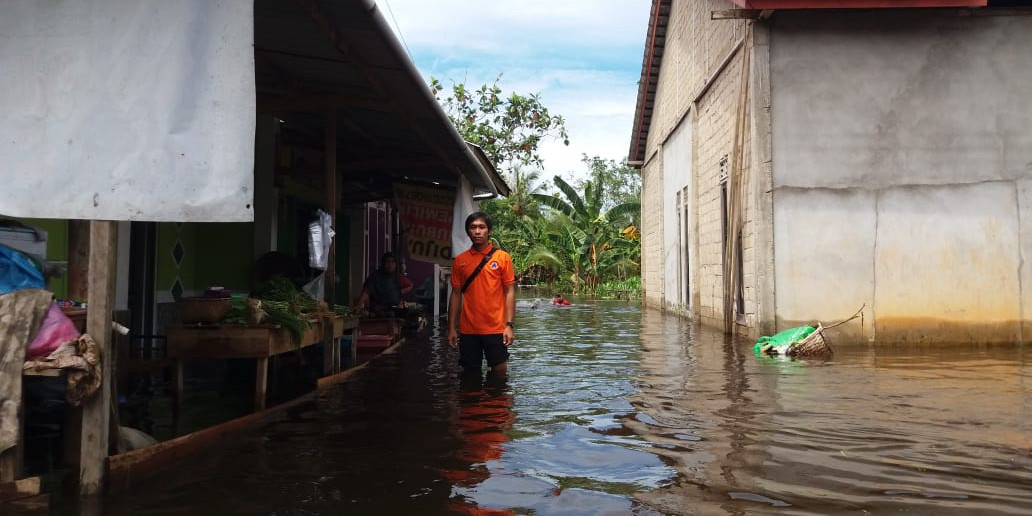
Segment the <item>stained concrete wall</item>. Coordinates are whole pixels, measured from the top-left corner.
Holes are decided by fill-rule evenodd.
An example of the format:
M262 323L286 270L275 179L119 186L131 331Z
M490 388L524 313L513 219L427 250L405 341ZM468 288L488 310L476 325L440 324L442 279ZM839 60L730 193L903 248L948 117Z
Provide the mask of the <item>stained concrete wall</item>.
M920 10L876 12L778 12L772 20L770 64L772 91L773 202L776 311L779 328L815 320L831 321L849 315L863 303L868 307L862 337L880 341L1003 342L1022 340L1022 321L1031 320L1027 289L1032 282L1025 258L1032 249L1032 190L1032 20L1031 16L992 11L993 16L973 15L971 11ZM858 325L847 325L854 335L860 336Z
M687 262L691 260L691 246L689 242L694 232L691 227L692 215L685 216L692 204L688 199L693 194L691 186L692 174L692 141L690 124L682 122L663 146L663 217L664 223L663 246L664 276L664 302L667 307L676 311L688 311L690 296L686 295L689 284L693 283L686 270Z

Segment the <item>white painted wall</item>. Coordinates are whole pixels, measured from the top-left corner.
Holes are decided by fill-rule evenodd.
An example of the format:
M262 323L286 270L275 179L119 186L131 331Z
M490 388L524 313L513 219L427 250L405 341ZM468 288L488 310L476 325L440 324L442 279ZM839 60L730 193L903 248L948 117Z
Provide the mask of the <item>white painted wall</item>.
M842 319L865 302L869 308L865 336L879 339L1019 341L1022 319L1029 319L1025 290L1032 280L1024 258L1032 248L1030 221L1032 160L1032 16L972 16L953 11L918 10L875 13L797 13L779 10L772 23L771 59L776 310L780 328L795 322Z
M663 203L664 230L663 245L664 268L665 274L664 305L685 309L689 308L689 298L685 295L686 283L693 283L684 270L684 261L693 258L685 251L691 248L685 237L690 238L690 230L686 234L685 225L692 226L694 219L694 213L683 214L692 203L685 202L686 195L689 200L693 194L690 187L692 166L692 142L691 127L689 123L682 123L670 136L662 147L664 172ZM677 204L679 198L681 203L681 212L680 217Z

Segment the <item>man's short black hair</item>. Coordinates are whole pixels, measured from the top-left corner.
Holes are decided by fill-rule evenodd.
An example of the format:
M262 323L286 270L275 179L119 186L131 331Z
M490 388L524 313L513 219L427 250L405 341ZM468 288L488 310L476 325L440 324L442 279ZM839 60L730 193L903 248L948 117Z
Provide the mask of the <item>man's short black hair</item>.
M471 224L476 220L479 219L483 220L487 227L489 231L493 229L493 221L489 215L481 211L471 213L466 219L465 224L465 228L468 232Z

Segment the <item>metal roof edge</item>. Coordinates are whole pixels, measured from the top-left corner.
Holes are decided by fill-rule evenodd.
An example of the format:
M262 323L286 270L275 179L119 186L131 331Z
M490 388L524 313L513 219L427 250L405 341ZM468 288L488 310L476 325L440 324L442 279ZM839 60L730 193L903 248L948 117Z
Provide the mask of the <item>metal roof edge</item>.
M481 147L468 141L466 143L467 147L474 155L488 173L489 177L491 178L496 191L497 195L508 196L511 194L511 190L505 181L491 162L489 158Z
M380 11L374 0L363 0L371 18L388 43L390 52L394 54L426 101L433 106L433 111L443 125L447 127L448 132L456 148L466 159L467 163L452 163L460 174L464 175L475 186L482 187L495 195L499 194L497 188L484 164L468 149L467 144L430 90L429 86L423 78ZM490 171L495 171L492 165Z
M654 100L655 86L651 84L652 75L658 75L658 70L661 64L662 55L656 56L656 39L661 31L665 39L666 26L668 22L671 0L654 0L650 14L645 46L643 55L641 76L639 80L637 97L630 144L627 158L629 162L641 161L641 155L644 151L644 146L651 121L651 115L646 121L646 112L650 112ZM664 8L667 12L667 16L661 16ZM651 85L653 93L648 92ZM658 48L662 50L662 45Z

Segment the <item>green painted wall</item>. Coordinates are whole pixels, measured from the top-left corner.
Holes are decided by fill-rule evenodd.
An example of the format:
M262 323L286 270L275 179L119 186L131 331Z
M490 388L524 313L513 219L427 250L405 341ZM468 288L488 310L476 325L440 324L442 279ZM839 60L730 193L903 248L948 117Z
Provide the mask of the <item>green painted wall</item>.
M184 292L199 293L211 286L220 286L239 292L249 291L252 270L253 232L253 223L159 223L157 232L156 291L171 292L178 277ZM177 265L175 258L177 242L181 249L181 259Z
M315 211L318 207L305 200L292 197L284 197L281 207L277 231L277 242L278 250L307 260L307 248L308 244L307 231L307 226L314 218ZM350 240L350 221L346 215L342 216L338 213L334 240L337 245L335 249L335 270L338 280L335 290L335 304L350 304L348 291L350 271L351 251L348 244Z
M26 225L47 231L47 252L45 257L48 261L67 262L68 258L68 224L66 220L50 219L14 219ZM67 278L63 276L59 278L50 278L47 287L57 298L62 299L67 296Z
M196 281L193 253L196 249L194 233L196 224L182 223L157 223L155 287L156 292L171 292L178 278L183 291L195 290ZM174 258L177 241L182 251L181 260L177 263Z
M157 223L156 251L155 291L170 293L178 277L184 291L199 292L210 286L222 286L237 292L249 292L253 271L253 223ZM66 220L48 219L15 219L25 224L45 230L48 236L46 259L64 263L68 258L68 224ZM347 245L349 224L346 216L337 221L338 230L335 266L339 282L336 288L338 304L348 304L347 286L350 267L351 253ZM281 249L290 250L298 248L304 235L298 233L298 212L291 208L279 227ZM51 279L48 288L59 298L67 297L67 280L63 277ZM173 256L177 241L181 244L182 259L177 267ZM306 205L302 205L301 210L311 209Z
M237 292L249 292L253 268L253 223L209 223L196 225L195 243L197 247L195 269L198 290L212 286L221 286Z

